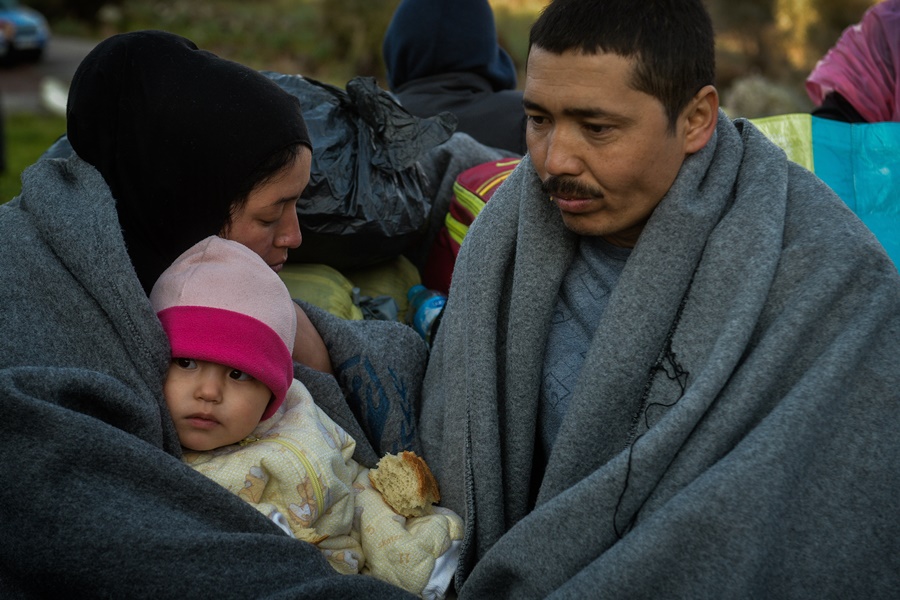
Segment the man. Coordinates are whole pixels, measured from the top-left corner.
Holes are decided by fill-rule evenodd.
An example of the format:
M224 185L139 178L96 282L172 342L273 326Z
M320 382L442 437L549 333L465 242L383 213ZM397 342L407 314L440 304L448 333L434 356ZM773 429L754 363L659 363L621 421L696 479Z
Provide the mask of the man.
M466 532L456 583L461 598L536 597L886 597L900 587L900 442L900 276L877 240L826 185L795 164L747 121L731 121L717 109L712 25L701 0L554 0L532 27L524 97L529 156L495 194L466 237L426 376L421 431L425 456L440 482L444 504L466 517Z

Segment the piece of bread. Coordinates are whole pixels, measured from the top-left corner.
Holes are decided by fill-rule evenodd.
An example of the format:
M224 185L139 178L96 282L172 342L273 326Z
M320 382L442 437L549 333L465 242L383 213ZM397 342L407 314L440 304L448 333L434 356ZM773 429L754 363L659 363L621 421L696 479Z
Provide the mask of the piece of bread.
M382 457L375 468L369 471L369 479L373 487L381 493L387 504L399 514L408 517L424 516L431 513L431 505L441 500L437 482L424 460L413 452L404 451L397 455L389 454Z

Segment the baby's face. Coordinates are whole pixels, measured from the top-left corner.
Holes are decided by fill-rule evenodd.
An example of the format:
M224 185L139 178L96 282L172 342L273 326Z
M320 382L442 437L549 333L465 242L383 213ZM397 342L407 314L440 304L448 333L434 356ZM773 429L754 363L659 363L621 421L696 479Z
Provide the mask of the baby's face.
M273 394L266 385L243 372L221 364L184 358L174 358L170 365L164 387L165 398L181 443L186 448L198 451L205 451L239 442L250 434L258 424Z

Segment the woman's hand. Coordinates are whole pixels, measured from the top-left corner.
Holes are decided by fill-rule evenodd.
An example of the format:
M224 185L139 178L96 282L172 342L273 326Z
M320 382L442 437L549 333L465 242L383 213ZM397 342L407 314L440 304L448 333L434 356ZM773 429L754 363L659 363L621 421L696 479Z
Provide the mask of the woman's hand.
M312 368L333 375L333 367L327 349L321 336L300 306L294 303L295 310L297 315L297 328L292 356L294 360Z

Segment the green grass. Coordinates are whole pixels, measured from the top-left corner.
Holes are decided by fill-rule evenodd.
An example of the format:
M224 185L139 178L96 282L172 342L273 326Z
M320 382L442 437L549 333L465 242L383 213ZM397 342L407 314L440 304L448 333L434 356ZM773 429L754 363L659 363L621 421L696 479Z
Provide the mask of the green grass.
M0 204L9 201L21 192L21 172L36 161L59 136L66 132L66 123L64 117L43 114L21 113L5 115L4 125L6 152L6 170L0 176Z
M399 0L269 0L250 4L244 0L219 0L152 2L144 0L122 0L112 18L107 19L101 37L111 33L151 28L169 31L185 36L202 48L257 69L300 74L340 86L356 75L372 76L384 81L384 69L380 54L381 37Z

